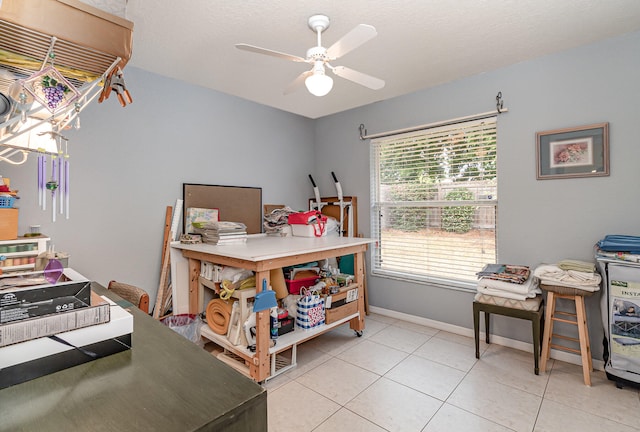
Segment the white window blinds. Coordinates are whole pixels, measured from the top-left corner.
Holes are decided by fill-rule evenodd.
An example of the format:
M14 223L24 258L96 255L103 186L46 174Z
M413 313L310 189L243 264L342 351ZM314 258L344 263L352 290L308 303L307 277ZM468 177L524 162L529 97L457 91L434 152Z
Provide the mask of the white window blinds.
M412 280L470 287L477 279L475 274L487 263L494 263L496 259L496 221L497 199L496 146L496 117L492 117L371 140L372 236L378 240L376 247L372 249L372 270L374 274Z

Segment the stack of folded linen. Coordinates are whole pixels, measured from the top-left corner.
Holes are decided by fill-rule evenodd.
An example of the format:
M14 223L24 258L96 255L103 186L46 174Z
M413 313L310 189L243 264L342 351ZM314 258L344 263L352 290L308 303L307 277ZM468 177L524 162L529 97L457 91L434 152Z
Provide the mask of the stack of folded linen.
M541 283L547 285L555 285L579 289L591 292L598 291L600 288L601 278L600 274L595 271L595 264L576 260L564 260L554 264L540 264L534 271L534 275L539 278Z
M477 290L478 294L494 296L523 301L535 297L542 292L538 286L538 279L531 275L529 267L512 265L485 266L482 272L478 272L479 280L477 286Z

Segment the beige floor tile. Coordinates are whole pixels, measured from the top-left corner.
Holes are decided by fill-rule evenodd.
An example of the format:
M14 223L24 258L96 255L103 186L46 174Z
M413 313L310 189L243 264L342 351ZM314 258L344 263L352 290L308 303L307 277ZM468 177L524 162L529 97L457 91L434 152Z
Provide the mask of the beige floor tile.
M511 432L512 430L456 407L445 403L436 414L432 418L422 432L453 432L457 431L472 432Z
M363 332L363 338L368 338L376 334L383 329L388 327L391 324L385 323L387 322L378 321L374 319L369 319L369 316L365 320L365 328Z
M442 401L445 401L465 376L465 372L417 356L411 355L401 362L385 375L385 377L399 383L431 396Z
M409 355L404 352L367 340L364 341L353 347L337 355L337 357L350 363L368 370L382 376Z
M267 399L268 421L268 432L304 432L311 431L340 409L340 405L303 386L295 381L291 381L272 392L268 392ZM313 409L305 409L311 407Z
M470 370L476 362L474 346L470 346L463 344L456 343L446 339L440 338L436 335L427 341L412 354L467 372Z
M372 320L388 324L392 324L399 321L398 319L387 316L374 313L369 313L371 314L367 316L367 320Z
M319 336L304 343L304 344L333 356L338 354L358 344L364 339L360 337L356 336L355 332L351 331L346 331L338 328Z
M496 345L491 345L481 356L480 360L477 361L469 373L471 376L478 375L482 375L486 377L491 377L494 381L522 390L541 396L543 395L550 375L541 373L535 376L533 354Z
M440 330L430 327L410 322L399 320L391 325L402 328L424 334L431 336L433 336L439 332Z
M370 337L369 340L397 349L404 352L411 353L419 347L425 342L431 338L431 336L426 334L391 325Z
M474 337L469 337L449 332L443 331L439 331L434 337L447 340L448 341L476 348L475 347L475 341ZM480 340L481 347L483 350L487 348L485 345L483 348L482 344L487 345L484 339L482 337Z
M313 369L296 379L297 382L342 405L347 403L363 390L380 378L380 376L359 367L353 365L337 358L332 358L323 364Z
M388 431L409 431L413 432L420 431L441 406L442 402L436 399L397 383L382 377L348 403L345 407Z
M561 432L569 431L592 432L616 431L617 432L637 432L640 428L638 424L634 427L630 427L593 414L593 413L575 409L560 403L551 400L545 399L542 404L540 411L539 417L534 429L535 432Z
M318 428L314 429L314 432L385 432L385 429L381 428L360 416L352 412L345 408L342 408L319 426Z
M447 403L519 432L528 432L533 429L542 398L538 396L495 382L489 377L472 376L468 375L450 396Z
M297 353L296 358L297 366L284 374L286 376L292 379L294 379L304 374L310 370L321 365L333 357L328 354L316 349L310 344L304 343L297 347Z
M565 363L554 368L550 374L548 386L544 396L546 400L558 402L569 407L590 413L623 424L640 429L640 397L637 389L629 388L618 389L613 382L607 379L605 373L601 371L591 371L592 387L587 387L584 383L580 366ZM573 372L564 372L569 369Z
M291 381L293 379L286 374L282 374L273 378L266 381L266 382L262 383L262 387L266 389L268 392L272 392Z

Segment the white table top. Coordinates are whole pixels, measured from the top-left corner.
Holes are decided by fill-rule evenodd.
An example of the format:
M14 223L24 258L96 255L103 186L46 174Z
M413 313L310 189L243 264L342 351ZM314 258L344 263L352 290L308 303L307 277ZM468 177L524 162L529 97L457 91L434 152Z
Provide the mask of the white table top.
M170 246L174 248L199 252L256 262L285 257L300 254L318 252L352 246L363 245L374 243L374 239L366 238L327 236L318 238L314 237L278 236L268 236L264 233L263 234L249 235L246 243L222 245L200 244L183 244L179 242L172 242Z

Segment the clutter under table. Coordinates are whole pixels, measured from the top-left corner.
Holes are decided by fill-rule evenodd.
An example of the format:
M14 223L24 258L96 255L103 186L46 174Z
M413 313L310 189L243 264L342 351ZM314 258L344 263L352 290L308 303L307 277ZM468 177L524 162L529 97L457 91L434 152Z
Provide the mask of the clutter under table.
M269 309L256 312L256 335L255 352L251 352L245 347L231 344L224 338L217 338L209 332L202 331L205 337L213 337L213 341L240 358L248 365L250 377L260 383L275 375L276 354L291 348L294 359L297 345L322 334L337 326L348 322L357 335L361 335L364 328L364 317L365 313L363 285L364 281L364 253L372 239L348 237L284 237L261 235L250 235L245 243L229 245L191 244L172 243L171 257L172 269L173 303L174 314L191 313L200 314L204 309L204 293L199 278L202 262L209 262L225 266L232 266L254 271L257 284L265 279L271 285L270 274L271 270L339 256L354 255L354 276L353 287L358 289L356 312L330 323L324 324L309 331L296 331L286 334L279 338L275 346L271 346Z

